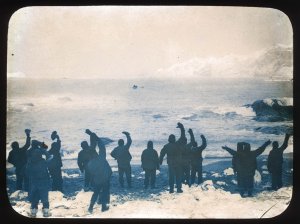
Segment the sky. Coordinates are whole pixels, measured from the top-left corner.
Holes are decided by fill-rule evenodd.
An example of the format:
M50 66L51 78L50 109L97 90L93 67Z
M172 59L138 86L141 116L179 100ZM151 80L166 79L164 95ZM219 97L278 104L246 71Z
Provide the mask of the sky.
M85 77L112 78L129 78L150 76L158 71L195 58L222 57L229 55L249 55L266 48L278 45L292 46L293 33L291 24L287 16L279 10L267 8L192 6L95 6L93 7L28 7L20 9L13 14L9 22L8 39L8 74L17 74L21 76L40 78L81 78Z

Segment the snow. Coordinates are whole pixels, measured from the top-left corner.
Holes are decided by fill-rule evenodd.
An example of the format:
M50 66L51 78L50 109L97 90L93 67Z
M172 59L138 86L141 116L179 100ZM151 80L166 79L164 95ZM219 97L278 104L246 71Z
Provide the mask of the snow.
M62 177L70 178L79 177L80 175L78 173L74 174L68 174L62 171Z
M227 184L223 181L217 181L216 184L226 186Z
M287 46L276 45L272 47L261 50L263 51L256 52L248 56L242 55L235 55L231 54L221 57L204 57L200 58L198 57L174 64L167 68L161 68L156 71L156 76L161 77L178 78L182 79L182 77L207 79L212 78L221 78L225 76L228 78L258 78L260 77L269 80L291 80L293 72L292 61L292 47Z
M251 197L242 198L238 193L232 193L221 188L228 185L223 181L206 180L200 185L195 185L189 188L187 185L182 185L183 193L176 193L170 194L166 189L157 194L151 193L149 198L145 199L141 198L135 199L130 192L123 195L123 202L120 201L120 195L112 192L111 196L110 209L105 212L101 212L101 205L95 204L93 214L88 213L87 211L92 194L92 192L79 191L72 197L67 197L59 191L50 191L49 196L50 210L53 218L65 217L66 218L146 218L158 218L162 219L169 218L188 218L192 219L205 218L265 218L277 216L287 208L292 195L292 187L284 187L276 191L262 191ZM20 214L27 216L30 209L30 204L26 199L27 193L23 191L16 191L10 195L11 205ZM38 218L42 217L41 206L40 202L39 207ZM260 174L257 170L255 180L259 181Z
M220 177L222 176L218 173L215 173L211 175L214 177Z
M259 185L261 183L262 179L260 178L262 178L260 172L257 170L255 170L254 181L255 184Z
M224 170L224 175L229 176L234 175L234 172L232 168L228 168Z
M254 177L255 184L253 197L242 198L237 190L237 184L236 177L231 166L231 159L205 159L203 163L203 174L204 182L199 185L194 185L190 188L186 185L182 185L183 193L175 193L171 194L168 192L167 167L162 166L157 173L157 187L154 191L150 189L144 190L143 186L144 172L139 165L133 167L134 185L133 189L119 189L118 184L117 165L112 166L114 172L111 184L111 192L110 209L105 212L101 212L101 205L95 204L93 214L88 213L88 208L92 194L91 191L86 192L82 190L83 180L84 175L77 168L69 169L75 166L77 160L65 160L62 174L64 178L65 190L65 194L55 191L49 191L49 201L52 218L147 218L160 219L175 218L184 219L221 218L267 218L276 216L282 213L288 206L292 196L293 188L289 180L285 180L285 186L277 191L269 191L270 181L268 171L267 173L266 159L262 157ZM17 191L9 193L9 199L14 210L24 216L28 216L30 209L30 204L27 198L27 193L23 191ZM8 169L8 179L12 185L15 181L14 169ZM42 219L42 205L40 202L37 217ZM294 171L287 160L285 169L290 172Z

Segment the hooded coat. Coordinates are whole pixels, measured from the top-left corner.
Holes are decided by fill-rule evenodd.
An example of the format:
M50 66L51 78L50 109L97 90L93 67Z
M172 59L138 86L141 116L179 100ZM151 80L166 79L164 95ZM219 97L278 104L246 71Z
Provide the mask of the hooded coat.
M159 169L159 161L158 154L156 150L152 148L148 148L144 150L141 157L142 164L142 168L145 170L147 169L151 170L155 169Z
M88 172L90 173L92 182L92 185L97 186L103 185L104 184L109 181L112 174L112 170L109 164L105 158L100 156L94 158L90 161L89 162L87 166Z

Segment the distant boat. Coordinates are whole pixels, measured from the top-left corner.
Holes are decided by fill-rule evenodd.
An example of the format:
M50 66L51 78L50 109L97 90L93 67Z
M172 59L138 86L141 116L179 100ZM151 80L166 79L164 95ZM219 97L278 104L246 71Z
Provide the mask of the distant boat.
M136 89L139 87L137 85L132 85L134 86L131 88Z

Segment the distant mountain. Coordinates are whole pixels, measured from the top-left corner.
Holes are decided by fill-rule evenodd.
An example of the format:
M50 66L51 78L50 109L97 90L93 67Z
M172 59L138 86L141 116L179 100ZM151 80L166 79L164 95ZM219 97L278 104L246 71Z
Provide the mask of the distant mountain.
M293 75L293 52L292 47L276 46L277 47L270 48L262 52L252 63L252 67L254 68L253 73L254 77L260 77L267 78L273 80L284 80L288 79L288 80L292 79Z
M160 77L179 78L223 78L221 77L230 78L260 78L270 80L290 80L293 76L293 56L292 47L278 45L271 48L265 49L252 55L246 56L242 55L228 55L224 57L215 58L211 57L207 58L195 58L181 63L175 64L168 68L158 70L156 75Z

